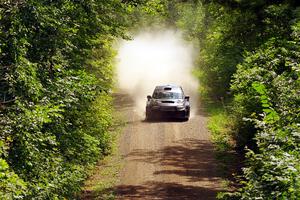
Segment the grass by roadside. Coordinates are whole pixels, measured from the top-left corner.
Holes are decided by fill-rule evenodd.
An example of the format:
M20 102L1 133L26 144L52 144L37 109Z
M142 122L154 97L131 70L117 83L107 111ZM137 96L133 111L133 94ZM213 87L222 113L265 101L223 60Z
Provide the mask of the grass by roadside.
M85 181L79 200L111 200L115 199L115 195L114 186L118 183L119 179L119 173L122 167L122 160L120 155L118 151L118 143L121 131L121 130L124 125L121 119L116 119L112 128L111 133L113 137L111 153L98 162L94 169L90 173L89 178Z
M222 104L213 103L215 104L211 104L207 105L207 111L209 114L208 129L211 131L212 135L212 140L213 142L216 146L217 151L220 152L226 151L233 147L233 144L231 140L231 129L230 124L231 126L231 120Z
M223 102L213 102L205 104L206 111L209 115L208 125L207 126L211 133L211 139L215 147L216 151L216 157L218 161L218 170L223 178L223 185L224 189L228 191L232 191L236 189L237 185L236 186L235 175L239 173L240 169L241 161L241 156L236 153L235 148L235 144L232 138L232 134L234 130L233 126L234 122L230 116Z

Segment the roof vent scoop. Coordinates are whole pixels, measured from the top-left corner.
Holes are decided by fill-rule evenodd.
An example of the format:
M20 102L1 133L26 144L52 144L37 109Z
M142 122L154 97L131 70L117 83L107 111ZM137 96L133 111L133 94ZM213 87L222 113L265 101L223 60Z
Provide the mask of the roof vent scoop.
M173 89L169 87L165 87L164 90L168 90L166 91L171 90Z

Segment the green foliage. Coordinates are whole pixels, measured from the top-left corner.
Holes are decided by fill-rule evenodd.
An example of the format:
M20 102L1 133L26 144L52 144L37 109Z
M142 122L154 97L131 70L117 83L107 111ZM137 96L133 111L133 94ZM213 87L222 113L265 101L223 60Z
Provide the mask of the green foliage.
M98 158L110 151L108 130L111 125L111 98L109 94L113 86L112 43L115 37L127 37L125 33L130 24L132 28L158 25L164 21L164 26L175 26L183 30L187 39L197 43L199 50L196 73L201 87L202 96L215 100L235 98L225 109L232 114L228 118L219 110L212 120L210 128L215 132L215 140L225 147L230 138L225 138L224 131L233 132L237 147L242 149L247 145L250 149L247 154L248 164L244 170L243 187L235 193L219 195L224 199L299 199L299 108L300 24L299 3L294 0L287 1L245 0L204 1L124 0L50 1L46 0L8 1L0 2L0 188L1 199L57 199L72 198L75 192L79 190L87 167L94 164ZM223 123L224 118L229 119L231 124L229 128ZM226 126L226 130L219 129Z
M26 194L27 190L26 185L23 180L18 177L18 175L17 175L9 169L9 165L7 163L4 159L0 159L0 177L1 181L0 186L0 194L1 198L6 199L22 199Z
M86 175L86 168L93 164L103 155L110 151L110 136L108 132L112 120L110 91L113 85L113 74L112 61L114 54L111 46L115 37L124 37L128 22L127 5L118 0L108 1L62 1L31 0L27 1L1 1L0 6L0 111L0 183L0 199L59 199L72 198L76 191L80 191L80 186Z
M221 143L227 139L222 140L223 135L228 136L225 132L233 133L233 137L239 150L248 147L247 164L244 170L244 177L241 182L242 186L240 190L235 193L220 194L219 197L223 199L299 199L299 107L300 103L299 66L300 55L299 42L299 3L295 1L273 1L259 0L255 1L237 0L213 1L191 1L178 1L169 7L170 16L176 21L176 25L183 30L188 40L196 41L200 50L197 60L197 68L196 73L200 83L200 91L203 98L216 101L225 99L226 109L230 116L224 117L231 120L230 130L223 130L224 124L220 123L219 118L224 119L220 112L214 113L209 125L213 132L215 141ZM233 96L233 102L229 101Z
M299 154L300 112L299 108L300 98L299 94L300 86L299 82L300 62L300 49L298 44L299 38L294 31L289 40L285 39L272 38L253 53L248 55L244 62L239 66L233 82L232 88L236 94L234 103L235 109L246 119L243 123L251 123L256 125L257 132L254 136L257 147L256 151L249 150L246 156L248 160L248 164L244 171L244 178L246 179L241 182L243 186L241 189L232 195L224 196L224 199L298 199L300 198ZM292 29L297 32L297 20ZM239 132L240 136L246 132Z
M206 105L207 109L207 111L210 115L208 123L208 127L212 135L211 138L216 147L217 152L225 152L229 150L232 146L231 136L232 132L231 127L230 127L232 123L230 118L228 114L222 105L213 104L211 105Z
M200 49L199 56L197 59L197 67L202 96L206 96L215 99L227 96L226 94L229 90L230 80L233 73L235 72L237 63L242 62L242 52L252 44L256 40L246 41L245 38L249 38L255 39L253 35L255 30L254 25L251 25L256 17L253 13L247 11L243 11L239 9L232 9L218 4L202 2L197 3L192 2L184 4L179 4L177 7L177 26L184 30L184 32L188 39L198 43L198 48Z
M166 26L167 14L167 1L163 0L148 0L150 1L141 0L139 4L136 4L128 6L128 9L131 15L129 19L132 23L131 29L131 33L135 33L137 31L141 31L141 28L142 29L146 30L155 28L160 29Z
M271 37L284 37L292 31L288 22L292 19L293 8L291 4L283 4L271 3L264 1L257 1L249 3L248 1L224 1L220 2L194 1L187 1L184 3L177 1L180 3L169 3L177 5L172 7L170 16L176 20L176 25L184 31L188 39L197 42L200 50L197 62L197 66L202 96L206 96L216 100L221 97L227 97L230 89L230 85L232 77L236 70L237 65L243 61L245 51L252 51L266 41Z

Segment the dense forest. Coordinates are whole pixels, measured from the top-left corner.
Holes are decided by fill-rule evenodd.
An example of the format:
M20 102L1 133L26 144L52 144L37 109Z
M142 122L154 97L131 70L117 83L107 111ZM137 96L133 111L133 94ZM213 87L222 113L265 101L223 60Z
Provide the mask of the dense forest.
M300 43L300 6L298 0L177 0L173 1L161 0L52 0L5 0L0 2L0 138L0 199L72 199L79 190L90 168L103 156L109 153L111 137L108 130L112 124L112 91L114 87L114 43L118 38L130 39L129 32L134 32L140 27L154 26L163 28L172 27L182 31L186 39L199 47L194 73L199 81L199 91L202 101L222 102L229 122L226 131L228 140L234 141L235 150L245 155L246 162L240 182L240 187L236 192L219 194L220 199L300 199L300 193Z
M298 1L279 0L273 1L262 0L252 1L240 1L236 0L220 1L193 1L174 4L168 3L169 13L175 21L175 25L185 32L188 39L198 42L200 49L197 67L197 73L200 84L200 94L207 101L223 102L230 124L225 124L228 137L235 142L235 150L242 153L246 151L246 164L243 170L243 175L240 179L240 189L233 193L225 193L218 196L222 199L300 199L300 193L299 136L300 130L300 83L299 79L300 67L300 9Z
M81 183L85 178L87 168L92 165L103 155L109 152L109 146L110 136L107 131L111 124L111 101L110 92L113 82L112 60L114 53L111 46L114 38L123 37L126 24L127 8L118 1L87 1L9 0L0 2L0 56L1 78L0 83L1 93L0 98L1 114L0 171L1 169L0 193L1 199L62 199L66 197L72 197L76 191L80 190Z

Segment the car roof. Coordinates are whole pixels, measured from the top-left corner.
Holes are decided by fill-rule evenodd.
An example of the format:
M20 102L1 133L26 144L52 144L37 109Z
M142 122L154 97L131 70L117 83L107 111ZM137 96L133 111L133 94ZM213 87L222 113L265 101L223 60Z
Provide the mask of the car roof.
M167 91L180 92L182 93L183 92L181 86L170 84L166 84L168 85L160 85L155 87L155 91Z

